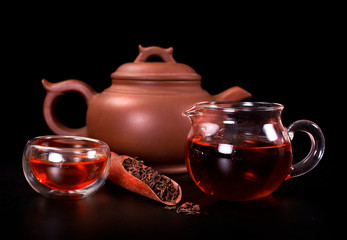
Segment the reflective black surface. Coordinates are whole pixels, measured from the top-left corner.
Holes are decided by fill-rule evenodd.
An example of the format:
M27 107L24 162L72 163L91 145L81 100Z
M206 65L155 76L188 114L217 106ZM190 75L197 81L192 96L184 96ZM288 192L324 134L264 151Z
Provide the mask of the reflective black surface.
M14 167L2 168L0 176L1 186L0 192L1 200L2 232L21 238L50 239L67 239L78 237L88 239L99 239L105 237L131 237L152 236L158 239L164 237L169 239L195 237L232 237L240 236L264 239L285 239L323 237L337 237L344 230L346 211L343 188L339 179L328 179L328 176L318 176L326 170L323 166L314 173L310 173L304 177L288 180L271 196L258 200L246 202L234 202L218 201L203 194L194 184L188 174L174 175L170 176L181 185L183 192L182 203L188 200L201 205L201 214L188 216L164 209L164 205L127 191L109 182L95 194L83 200L71 201L56 200L45 198L36 193L26 182L20 168Z

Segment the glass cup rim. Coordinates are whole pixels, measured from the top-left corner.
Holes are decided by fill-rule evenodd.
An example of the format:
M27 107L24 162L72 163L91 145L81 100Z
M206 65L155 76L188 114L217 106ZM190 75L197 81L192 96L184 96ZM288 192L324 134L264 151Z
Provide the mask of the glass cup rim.
M38 136L33 138L28 141L27 145L30 145L36 148L48 150L61 151L74 151L78 149L79 150L95 150L102 149L106 147L108 148L108 145L104 142L100 140L92 138L80 136L57 135L56 135L47 135L43 136ZM56 147L40 145L36 144L35 142L39 140L49 139L53 139L51 138L72 139L79 141L86 141L93 142L99 144L99 146L95 146L91 147L90 146L86 147L77 147L79 148L73 147Z
M270 102L248 101L245 102L241 101L204 101L198 103L193 106L193 108L198 109L203 109L220 111L227 112L240 112L261 111L270 111L283 110L284 106L282 104Z

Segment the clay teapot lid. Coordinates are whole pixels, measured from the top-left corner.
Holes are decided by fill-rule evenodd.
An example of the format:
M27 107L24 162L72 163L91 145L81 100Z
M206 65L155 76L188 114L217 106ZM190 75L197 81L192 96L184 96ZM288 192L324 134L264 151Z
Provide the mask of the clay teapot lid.
M173 47L167 48L167 49L155 46L147 47L143 47L139 44L139 54L134 62L124 64L118 67L116 71L111 74L111 79L124 80L174 80L197 81L201 81L201 76L195 72L195 70L188 65L176 62L172 55L173 51ZM156 56L161 58L164 62L146 62L149 57Z

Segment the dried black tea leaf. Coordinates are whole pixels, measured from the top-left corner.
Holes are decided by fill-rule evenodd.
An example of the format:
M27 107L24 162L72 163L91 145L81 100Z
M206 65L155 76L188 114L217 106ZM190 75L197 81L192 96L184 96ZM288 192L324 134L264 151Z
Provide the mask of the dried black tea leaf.
M128 158L123 161L123 168L133 176L140 180L150 187L157 196L163 201L169 202L176 200L179 194L179 187L173 184L172 180L164 175L162 175L157 171L148 166L144 165L143 161L133 158Z
M167 205L176 205L181 201L182 195L182 191L180 185L172 179L164 175L143 164L143 161L131 157L126 155L119 155L111 151L111 164L108 179L115 184L133 192Z

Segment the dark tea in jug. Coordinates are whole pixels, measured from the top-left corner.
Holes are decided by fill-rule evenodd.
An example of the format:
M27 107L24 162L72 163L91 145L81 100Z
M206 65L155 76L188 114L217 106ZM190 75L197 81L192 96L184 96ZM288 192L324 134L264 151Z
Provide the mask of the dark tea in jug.
M209 195L222 199L243 200L254 199L269 195L276 189L288 175L292 161L292 154L290 144L273 145L274 144L259 142L249 146L240 146L224 143L215 144L203 141L200 137L188 140L186 148L187 154L188 170L194 178L194 181L202 191Z

